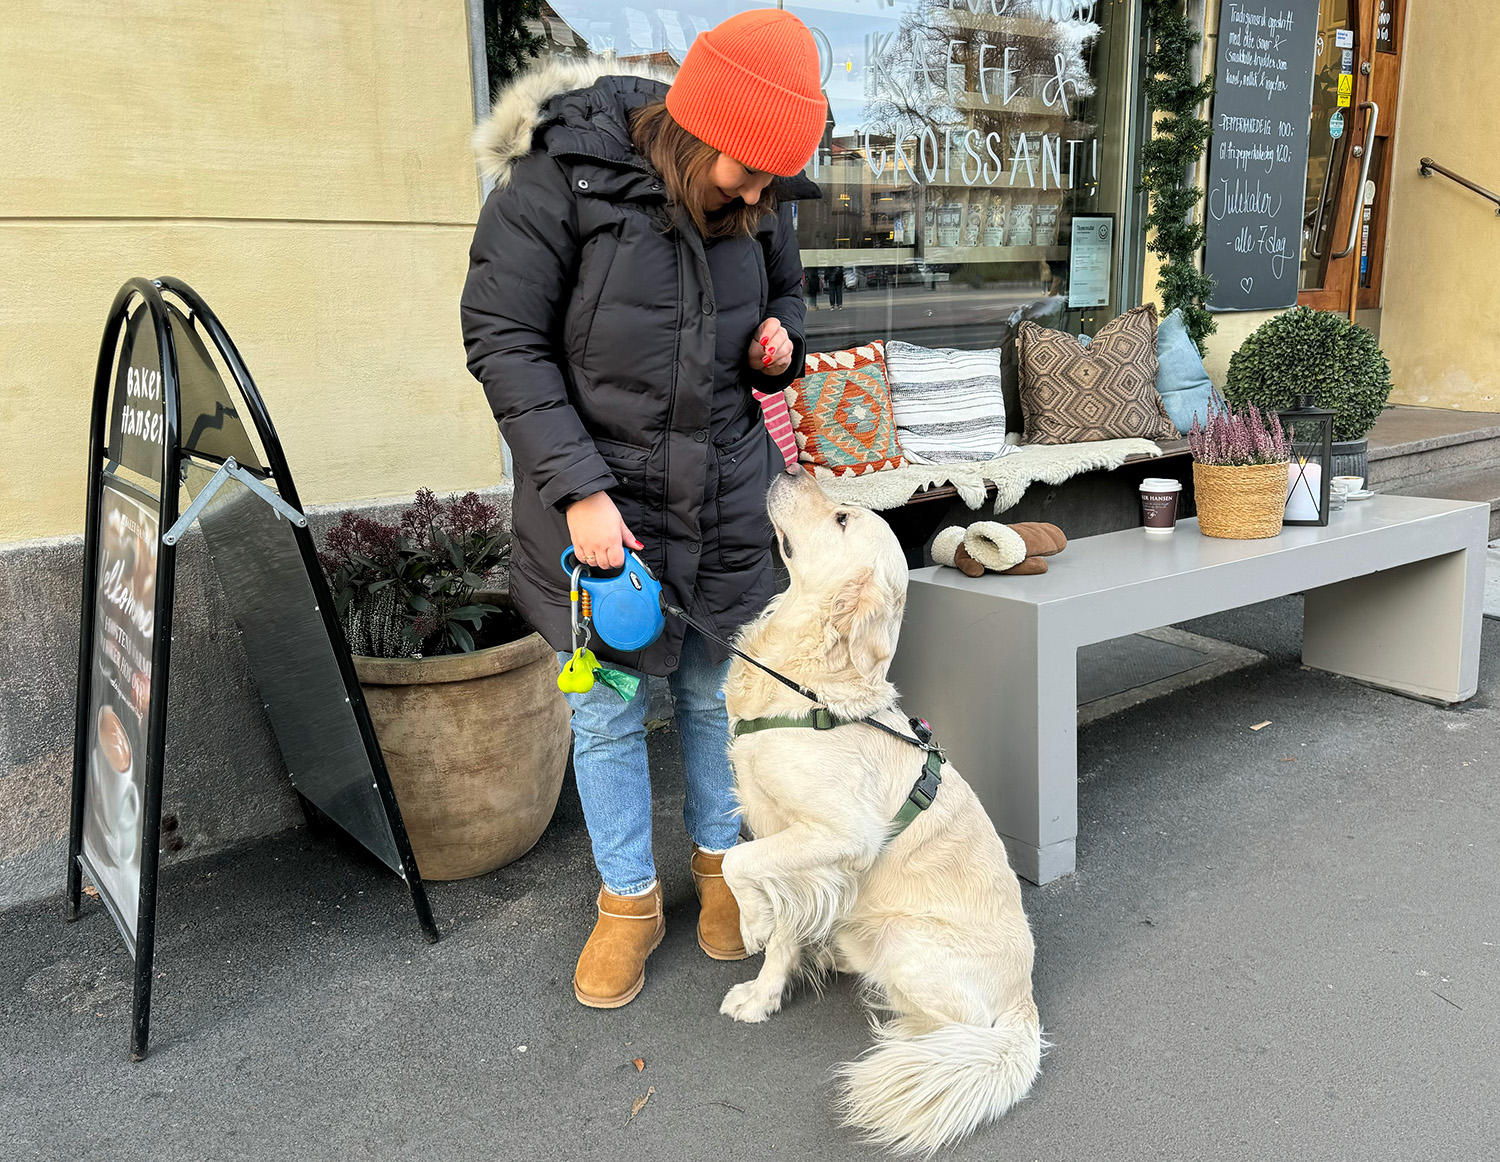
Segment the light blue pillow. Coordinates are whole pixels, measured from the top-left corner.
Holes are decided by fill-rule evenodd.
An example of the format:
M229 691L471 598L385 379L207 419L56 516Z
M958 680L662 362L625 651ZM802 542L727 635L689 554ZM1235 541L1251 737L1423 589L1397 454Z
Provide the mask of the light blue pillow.
M1171 420L1180 433L1187 434L1195 418L1206 423L1210 402L1221 408L1223 404L1206 371L1196 346L1188 334L1180 309L1174 309L1158 324L1157 335L1158 370L1156 386Z

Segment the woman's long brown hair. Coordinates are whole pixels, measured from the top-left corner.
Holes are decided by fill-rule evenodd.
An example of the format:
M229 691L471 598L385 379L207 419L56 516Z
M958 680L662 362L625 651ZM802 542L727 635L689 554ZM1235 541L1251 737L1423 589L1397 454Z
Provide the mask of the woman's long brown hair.
M736 198L726 208L711 215L704 203L710 182L710 171L720 152L683 129L671 115L664 103L657 103L634 110L630 120L632 139L638 151L647 158L662 176L670 200L686 213L703 237L727 237L753 234L764 217L776 209L775 198L768 186L755 206Z

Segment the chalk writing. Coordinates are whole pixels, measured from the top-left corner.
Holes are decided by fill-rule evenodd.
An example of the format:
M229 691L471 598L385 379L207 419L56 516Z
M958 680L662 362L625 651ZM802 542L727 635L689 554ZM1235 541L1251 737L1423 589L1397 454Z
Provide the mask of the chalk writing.
M1214 310L1254 310L1292 305L1296 299L1302 204L1308 153L1308 121L1317 20L1317 0L1289 0L1259 4L1227 0L1220 14L1217 82L1206 206L1208 232L1205 269L1217 281L1208 304Z

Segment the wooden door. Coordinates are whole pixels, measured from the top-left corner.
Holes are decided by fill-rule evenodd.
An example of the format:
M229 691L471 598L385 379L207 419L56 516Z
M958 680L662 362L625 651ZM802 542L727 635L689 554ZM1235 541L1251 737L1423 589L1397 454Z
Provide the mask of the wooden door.
M1379 308L1388 195L1406 0L1320 0L1317 51L1309 124L1310 144L1298 303L1314 308L1349 313L1356 279L1359 284L1359 308ZM1373 190L1373 198L1361 199L1361 190Z

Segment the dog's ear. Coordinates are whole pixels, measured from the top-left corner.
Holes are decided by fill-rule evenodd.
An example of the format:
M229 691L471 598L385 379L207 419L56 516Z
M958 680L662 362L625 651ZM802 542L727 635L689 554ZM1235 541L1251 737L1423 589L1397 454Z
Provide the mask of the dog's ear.
M865 679L876 680L883 678L895 651L895 627L899 625L901 611L894 607L888 585L883 585L873 569L867 569L845 583L836 591L825 628L824 645L830 667L837 670L851 664Z

